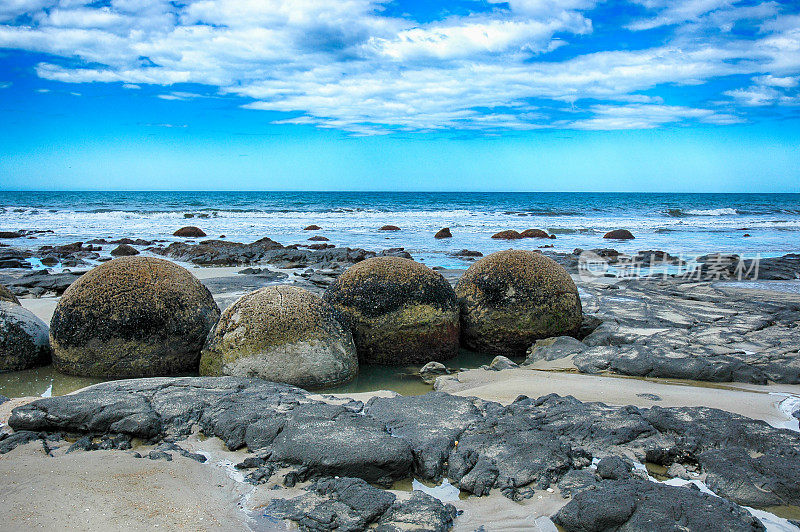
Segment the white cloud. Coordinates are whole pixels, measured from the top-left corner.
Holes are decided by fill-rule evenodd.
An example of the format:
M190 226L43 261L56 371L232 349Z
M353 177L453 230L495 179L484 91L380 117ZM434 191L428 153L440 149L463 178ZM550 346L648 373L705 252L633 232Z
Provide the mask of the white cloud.
M356 134L452 129L517 130L551 127L578 127L586 129L646 128L691 121L724 124L743 120L735 114L671 105L652 92L665 85L695 85L732 74L754 77L754 87L726 93L736 104L747 107L766 100L767 89L782 91L794 88L800 73L800 17L778 15L775 1L743 7L732 0L638 0L648 11L648 17L633 23L637 29L680 23L685 27L724 25L749 17L762 21L756 39L730 36L701 39L681 31L662 45L644 49L597 51L558 61L548 60L547 52L590 37L593 25L589 17L596 0L513 0L481 15L454 16L423 24L382 15L384 0L199 0L181 4L160 0L112 0L103 8L80 0L8 0L0 9L0 19L25 16L25 23L0 24L0 48L23 49L55 56L35 67L40 78L68 83L115 82L130 90L145 84L167 87L158 99L183 100L210 96L170 89L174 84L189 83L210 86L209 94L244 98L246 108L292 113L278 122L347 130ZM605 102L588 108L589 116L570 122L552 118L583 100Z

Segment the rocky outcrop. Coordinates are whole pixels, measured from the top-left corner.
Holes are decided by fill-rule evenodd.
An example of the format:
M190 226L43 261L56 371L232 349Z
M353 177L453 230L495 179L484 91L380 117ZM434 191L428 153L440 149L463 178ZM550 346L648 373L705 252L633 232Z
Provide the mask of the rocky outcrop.
M20 303L18 298L10 291L4 286L0 284L0 301L4 301L12 303L19 305Z
M551 235L544 231L540 229L527 229L519 234L524 238L551 238ZM554 239L554 234L553 237Z
M393 225L384 225L378 230L383 231L398 231L402 230L398 227Z
M304 230L308 231L311 230L318 230L322 229L320 226L312 224L304 228Z
M276 382L282 382L313 389L331 387L351 381L358 372L358 359L350 331L344 328L335 317L333 308L319 297L300 288L291 286L276 286L263 288L247 294L225 310L210 335L200 361L200 374L212 376L227 375L257 377Z
M0 372L16 371L44 365L50 362L50 348L47 325L31 312L18 304L0 299Z
M207 236L205 232L201 229L195 226L188 226L181 228L174 232L173 236L188 238L198 238Z
M447 227L440 229L433 237L437 239L452 238L452 234L449 227Z
M338 277L327 290L324 297L341 315L344 322L352 331L360 360L369 363L400 365L446 360L455 356L458 352L459 320L458 304L451 285L438 273L412 260L394 257L377 257L360 262Z
M633 234L629 231L625 229L618 229L607 232L603 237L605 239L626 240L635 238Z
M575 284L567 272L554 261L536 252L512 250L492 254L477 261L464 273L455 290L461 302L462 314L462 341L465 346L477 351L497 355L516 356L523 355L532 342L537 339L577 332L581 324L581 304Z
M30 295L38 297L50 294L56 295L60 295L76 280L83 274L81 273L64 272L52 274L45 270L36 270L38 271L29 272L19 277L5 277L3 280L6 286L16 294L21 295Z
M51 323L51 340L54 362L58 370L69 374L100 377L130 377L167 375L196 370L202 345L208 333L219 317L219 311L209 291L184 268L165 260L140 257L124 257L103 264L81 276L63 295L55 309Z
M452 252L447 255L449 256L469 260L473 260L477 258L484 257L482 252L472 250L464 249L463 250Z
M131 256L138 255L139 251L135 249L135 248L128 244L120 244L119 246L111 251L110 254L115 257L124 256Z

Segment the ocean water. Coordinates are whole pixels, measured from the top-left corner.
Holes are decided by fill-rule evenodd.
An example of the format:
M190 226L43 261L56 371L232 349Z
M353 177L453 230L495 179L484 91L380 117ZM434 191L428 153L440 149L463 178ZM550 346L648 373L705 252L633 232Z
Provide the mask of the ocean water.
M230 240L248 242L266 236L285 244L303 243L314 234L324 235L336 246L360 247L375 250L401 246L431 266L460 267L466 263L448 256L448 252L471 248L486 253L511 247L532 249L552 243L554 251L611 247L626 252L657 248L689 258L709 252L737 253L746 257L771 256L800 251L800 194L529 193L259 192L0 192L0 231L23 229L51 230L55 233L39 235L35 240L19 239L4 241L15 246L35 248L47 244L60 244L96 238L133 238L179 240L170 235L183 225L198 225L213 239L224 234ZM493 233L507 229L523 230L537 227L557 235L553 240L526 239L508 242L490 239ZM637 239L625 242L602 240L603 233L616 228L630 229ZM439 240L432 238L436 230L450 226L454 238ZM398 225L402 231L390 233L377 231L384 224ZM321 231L302 231L310 223L323 227Z

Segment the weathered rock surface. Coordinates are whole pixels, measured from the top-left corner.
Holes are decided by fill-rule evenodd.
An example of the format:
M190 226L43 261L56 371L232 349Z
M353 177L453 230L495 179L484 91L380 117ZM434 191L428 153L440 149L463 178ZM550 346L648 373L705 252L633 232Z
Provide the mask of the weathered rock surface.
M446 360L455 356L458 351L459 323L459 308L453 288L442 275L413 260L393 257L380 257L366 260L353 266L335 280L325 293L325 299L340 313L344 322L352 331L360 361L391 365L410 364Z
M257 456L240 464L268 477L277 466L290 466L294 481L334 476L357 478L383 486L412 475L433 480L443 475L470 493L485 494L495 489L514 500L534 496L534 490L558 484L576 499L563 514L564 526L618 515L618 526L638 527L648 515L659 523L679 525L702 504L712 513L724 508L738 521L738 509L724 498L741 504L798 505L798 465L800 461L800 434L719 410L704 408L655 408L615 407L552 395L534 399L521 397L509 406L434 392L423 396L372 399L367 405L352 401L344 404L325 404L299 388L255 379L186 377L143 379L102 383L72 395L41 399L14 409L8 423L16 433L0 437L3 452L25 442L63 434L136 437L155 442L167 439L173 444L199 427L206 435L219 437L232 449L247 447ZM628 459L668 466L678 463L698 472L723 499L687 499L686 487L675 493L658 484L636 480ZM345 503L334 512L336 519L357 519L365 512L346 501L362 500L365 509L375 506L367 501L388 498L374 494L348 496L368 489L359 481L344 481L310 495ZM588 514L594 496L604 501L595 518ZM303 507L323 511L322 503L303 501ZM587 468L593 458L601 458L596 473ZM659 500L667 513L652 505Z
M443 363L432 361L426 364L420 369L419 374L424 383L433 384L438 376L448 374L448 369Z
M752 532L765 530L764 525L744 509L724 499L689 488L670 486L642 480L632 480L620 481L608 480L600 483L593 489L588 489L579 493L554 516L554 521L567 532L604 531L627 531L656 530L663 531L710 530Z
M3 277L3 283L7 286L9 290L18 295L32 295L38 297L50 294L56 295L60 295L76 280L82 275L82 272L78 273L66 272L53 274L42 270L35 271L26 273L20 277L13 277L9 276Z
M236 265L257 262L264 259L267 253L272 250L283 249L282 245L266 237L249 244L246 244L223 240L206 240L196 244L190 244L182 242L174 242L165 247L148 248L149 251L177 260L202 265Z
M582 319L581 304L575 284L567 272L554 261L536 252L516 250L509 250L496 253L479 260L470 267L459 280L456 291L461 303L462 315L462 343L473 350L495 355L516 356L522 355L535 339L578 332Z
M9 248L0 248L0 269L9 268L13 268L28 269L32 268L32 264L26 260L33 255L27 251L11 247Z
M524 238L551 238L551 236L546 232L540 229L528 229L521 232L520 235Z
M0 301L4 301L20 305L19 299L10 291L4 286L0 283Z
M559 343L560 353L534 346L535 357L569 356L574 354L573 363L581 372L594 373L605 371L633 376L681 378L719 382L736 381L762 384L768 381L795 384L800 381L800 297L792 294L761 292L756 296L729 283L690 282L669 279L661 280L623 281L611 286L582 285L584 310L604 322L582 341L563 341Z
M58 370L70 374L101 377L129 377L167 375L196 370L205 337L219 318L219 311L209 291L184 268L165 260L141 257L123 257L101 265L80 277L62 296L53 314L50 334L54 362Z
M350 331L344 328L336 318L333 308L319 297L301 288L290 286L274 286L260 289L245 295L225 310L209 336L200 361L200 374L212 376L226 375L255 377L315 389L337 386L353 379L358 372L358 359Z
M30 311L15 303L8 301L0 300L0 372L17 371L47 364L50 360L50 347L47 325Z
M378 230L383 231L398 231L402 230L398 227L393 225L384 225Z
M515 230L506 230L496 233L491 236L492 239L496 239L509 240L520 239L524 238L521 233Z

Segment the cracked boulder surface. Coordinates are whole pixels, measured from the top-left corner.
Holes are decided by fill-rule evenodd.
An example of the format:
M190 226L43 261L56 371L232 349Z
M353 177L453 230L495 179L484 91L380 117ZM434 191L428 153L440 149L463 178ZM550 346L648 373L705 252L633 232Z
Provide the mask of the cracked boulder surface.
M639 280L621 282L614 285L582 284L581 290L584 312L603 321L596 329L579 341L562 337L539 342L530 349L526 364L571 357L571 363L582 373L596 374L604 372L641 377L677 378L715 382L777 383L800 384L800 294L760 291L737 288L735 283L689 282L674 280Z
M0 436L0 452L8 452L18 445L60 434L113 438L122 435L154 443L179 441L197 431L221 438L230 449L246 448L255 455L240 465L255 472L288 467L294 482L335 477L355 478L387 488L392 482L413 477L435 481L444 478L471 494L486 495L495 490L516 501L534 496L535 491L557 485L571 475L586 472L593 459L614 456L692 471L723 498L738 504L758 506L800 506L800 434L728 412L707 408L616 407L553 395L533 399L522 396L510 405L434 392L416 397L376 398L367 403L330 398L327 403L301 389L287 385L234 377L178 377L128 380L102 383L71 395L42 399L14 408L8 424L17 432ZM594 486L579 482L572 490L573 495ZM407 508L394 511L399 521Z

